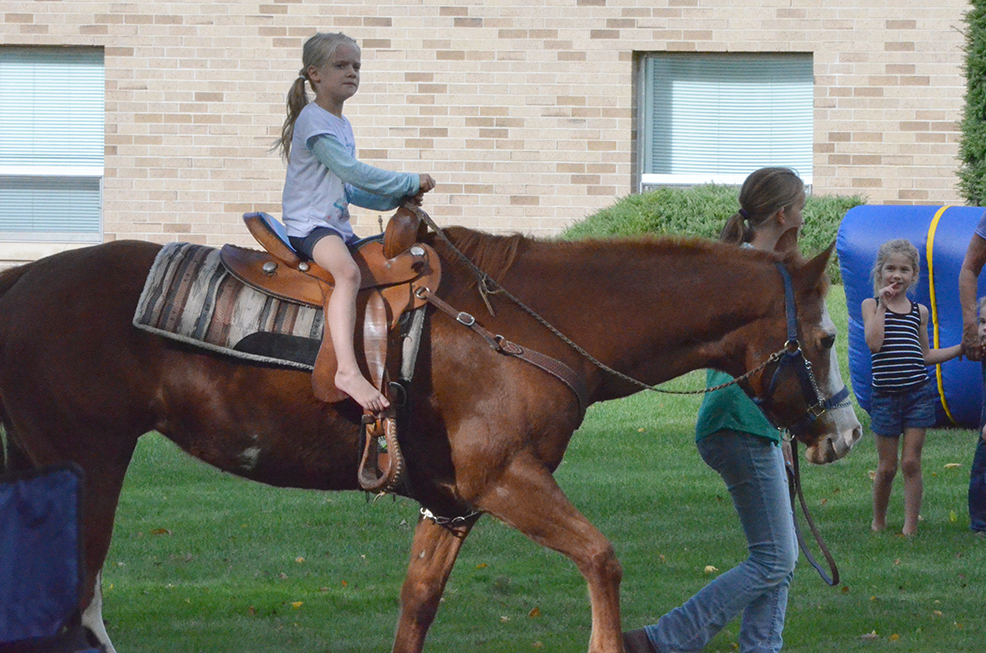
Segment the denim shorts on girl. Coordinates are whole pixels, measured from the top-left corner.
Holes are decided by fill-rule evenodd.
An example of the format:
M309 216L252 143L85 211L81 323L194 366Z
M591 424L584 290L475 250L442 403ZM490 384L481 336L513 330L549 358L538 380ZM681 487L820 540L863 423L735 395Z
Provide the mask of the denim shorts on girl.
M905 428L928 428L934 426L936 420L935 409L935 397L930 380L903 392L891 393L873 389L870 414L872 431L878 435L889 437L899 437Z
M342 238L350 248L358 239L355 235L348 236L349 239L333 227L317 227L306 236L302 237L289 236L289 242L296 252L301 255L305 260L313 260L313 250L318 241L327 236L336 236Z

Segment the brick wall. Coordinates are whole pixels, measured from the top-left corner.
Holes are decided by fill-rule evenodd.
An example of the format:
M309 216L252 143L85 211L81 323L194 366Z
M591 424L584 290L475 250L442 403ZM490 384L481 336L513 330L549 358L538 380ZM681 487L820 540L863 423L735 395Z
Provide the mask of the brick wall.
M105 239L183 240L212 244L250 242L238 216L249 209L279 214L284 166L271 147L284 117L283 96L300 69L301 43L315 31L344 31L362 43L363 72L360 92L346 104L362 161L390 169L431 173L439 183L424 207L441 223L548 236L634 190L633 57L634 51L813 52L816 79L814 193L864 193L872 203L958 203L955 174L964 86L961 72L965 1L943 0L936 9L915 0L567 0L523 2L517 0L302 1L46 2L1 0L0 44L104 46L106 73ZM376 233L378 215L355 208L353 221L360 236Z

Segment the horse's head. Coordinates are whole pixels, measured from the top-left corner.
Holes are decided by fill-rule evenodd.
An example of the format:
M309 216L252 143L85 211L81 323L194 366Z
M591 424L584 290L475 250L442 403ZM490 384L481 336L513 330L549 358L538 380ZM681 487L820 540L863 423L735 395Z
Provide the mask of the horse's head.
M785 286L785 312L783 320L787 334L786 345L761 372L755 391L762 408L775 423L790 430L795 438L807 446L806 459L817 464L828 463L845 456L861 437L862 429L850 402L848 391L843 381L835 347L836 329L827 311L824 300L827 287L824 276L826 266L834 247L834 243L828 249L803 265L789 258L786 264L777 268Z

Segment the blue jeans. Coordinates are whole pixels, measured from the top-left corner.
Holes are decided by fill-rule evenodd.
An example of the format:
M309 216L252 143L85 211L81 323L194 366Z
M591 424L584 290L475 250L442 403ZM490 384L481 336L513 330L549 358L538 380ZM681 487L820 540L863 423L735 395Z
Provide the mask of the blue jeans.
M699 652L731 620L742 613L739 641L740 653L763 653L780 651L789 587L798 555L798 549L788 488L786 469L781 448L763 438L730 431L722 431L698 441L699 451L704 461L722 476L731 495L748 542L749 558L714 580L681 606L664 615L657 624L645 627L648 638L660 653Z
M971 469L968 498L971 528L976 531L986 531L986 443L980 436L977 440L977 444Z

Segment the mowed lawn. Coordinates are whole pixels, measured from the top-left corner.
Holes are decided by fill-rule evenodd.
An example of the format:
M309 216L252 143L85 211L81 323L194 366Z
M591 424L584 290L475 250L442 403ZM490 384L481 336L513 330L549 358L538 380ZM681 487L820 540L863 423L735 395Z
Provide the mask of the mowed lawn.
M409 500L276 489L225 475L185 455L154 433L140 442L121 500L113 543L104 572L104 616L119 653L389 652L417 506ZM838 562L844 583L828 588L802 557L796 572L789 607L784 649L793 653L869 651L975 653L986 650L986 541L969 532L965 493L976 433L961 429L930 430L924 456L925 499L920 534L908 539L898 535L902 522L900 478L892 498L888 533L869 532L871 478L877 459L869 429L850 457L826 467L803 466L805 491L814 516ZM612 541L623 566L622 604L625 629L649 624L745 557L745 544L729 498L718 476L704 466L693 444L693 425L700 398L645 393L592 407L555 476L572 501ZM585 584L572 563L490 518L483 518L466 542L425 647L427 651L518 652L586 651L591 624ZM706 650L735 651L738 625L734 621ZM830 306L844 334L845 309L840 287L834 287ZM696 372L667 385L675 389L701 388L705 376Z

